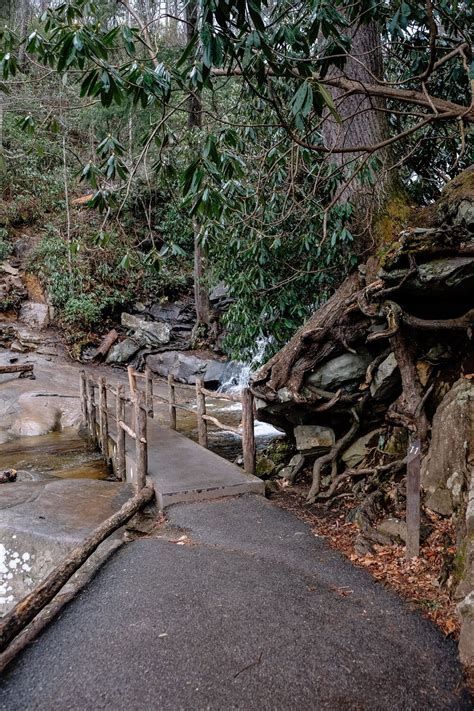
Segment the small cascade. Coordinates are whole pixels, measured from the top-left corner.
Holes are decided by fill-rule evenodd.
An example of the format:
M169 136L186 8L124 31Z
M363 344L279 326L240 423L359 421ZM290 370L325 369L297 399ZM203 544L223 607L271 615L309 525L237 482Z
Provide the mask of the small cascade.
M262 337L257 340L256 345L251 357L247 363L239 362L234 362L231 371L231 375L218 387L218 392L236 394L240 393L244 388L249 386L253 375L264 361L266 352L268 347L272 342L272 337ZM260 442L260 446L263 446L272 440L282 435L283 433L268 423L255 420L255 436ZM219 410L227 412L241 410L241 404L238 402L223 406L219 404ZM229 437L237 437L229 432Z
M219 392L238 393L244 388L248 386L251 380L252 375L262 364L268 347L272 342L272 337L260 337L256 342L255 348L248 362L246 363L238 361L235 362L230 375L225 381L221 383L218 389Z

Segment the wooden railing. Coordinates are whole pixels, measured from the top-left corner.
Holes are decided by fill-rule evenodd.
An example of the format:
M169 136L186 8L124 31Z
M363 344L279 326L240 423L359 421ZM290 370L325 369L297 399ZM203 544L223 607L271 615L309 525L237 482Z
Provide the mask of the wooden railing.
M83 420L93 442L99 446L107 462L111 463L109 429L109 418L113 417L116 428L116 444L113 464L117 479L126 480L126 435L135 441L136 475L136 487L138 491L145 486L148 462L147 417L154 418L154 402L157 401L168 406L170 429L177 430L177 410L184 411L196 416L199 445L209 448L209 424L223 431L229 431L242 438L242 446L245 472L255 475L256 459L256 447L254 431L254 398L249 388L244 388L239 394L221 393L206 389L202 378L197 378L195 386L178 383L171 374L167 378L167 397L154 392L153 375L148 367L144 373L138 373L131 365L128 369L130 397L126 397L124 384L111 387L103 376L96 381L82 370L81 375L81 404ZM239 427L221 422L218 418L208 414L206 398L242 403L242 419ZM196 409L185 403L177 401L177 388L192 393L196 400ZM126 423L127 404L132 413L133 425ZM115 408L108 408L108 393L115 397ZM138 381L143 382L143 388L138 386Z
M153 376L150 369L146 368L144 373L139 373L129 365L128 376L132 401L138 392L142 392L146 409L149 416L154 417L154 400L168 405L170 429L177 430L177 410L182 410L196 415L197 420L198 443L207 448L209 444L208 429L210 423L220 430L229 431L242 438L242 446L245 472L255 474L256 458L256 448L254 430L254 398L249 388L245 388L238 394L222 393L206 389L202 378L197 378L195 386L178 383L172 375L168 375L167 384L167 398L153 392ZM206 397L215 400L222 400L242 403L242 420L239 427L223 423L217 418L207 413L206 402ZM177 402L176 392L178 388L192 393L196 400L196 410L182 403ZM144 391L138 387L138 380L144 381Z
M135 486L138 492L145 486L148 467L147 416L147 409L143 394L139 391L130 399L125 397L124 384L118 384L115 389L109 385L104 377L99 377L97 384L92 377L88 377L82 370L80 382L81 406L83 421L87 428L92 441L99 446L107 462L111 461L110 453L109 424L109 417L114 418L116 429L116 442L114 464L115 473L118 479L126 481L126 435L135 441L135 453L136 467ZM114 415L109 411L107 393L111 393L115 398ZM127 404L130 404L133 415L133 427L126 423ZM95 390L98 389L98 402L96 402Z

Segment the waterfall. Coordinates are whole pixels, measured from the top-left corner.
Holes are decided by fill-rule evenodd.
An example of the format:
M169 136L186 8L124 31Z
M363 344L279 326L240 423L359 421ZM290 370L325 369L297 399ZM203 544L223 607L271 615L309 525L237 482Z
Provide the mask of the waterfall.
M272 342L272 337L261 337L257 339L255 346L247 363L236 361L229 364L229 369L226 373L218 389L219 392L237 393L249 385L252 376L263 363L266 351L268 347Z

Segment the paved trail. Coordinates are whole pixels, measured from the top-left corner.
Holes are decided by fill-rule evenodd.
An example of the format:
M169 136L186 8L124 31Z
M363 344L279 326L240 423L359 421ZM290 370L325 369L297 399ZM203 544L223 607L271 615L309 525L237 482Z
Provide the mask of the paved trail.
M174 506L167 512L171 528L186 529L188 544L176 545L177 534L134 541L121 549L48 629L13 665L0 688L0 708L10 711L54 710L237 709L470 709L469 699L457 690L461 677L454 644L395 596L381 587L364 571L353 567L288 513L278 509L264 499L250 495L243 498Z

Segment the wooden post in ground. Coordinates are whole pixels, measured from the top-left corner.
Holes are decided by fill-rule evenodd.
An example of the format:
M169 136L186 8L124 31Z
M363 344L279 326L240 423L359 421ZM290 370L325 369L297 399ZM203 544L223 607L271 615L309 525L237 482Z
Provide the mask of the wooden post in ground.
M202 418L206 413L206 407L205 396L202 390L204 386L204 382L202 378L196 378L196 383L197 416L198 440L200 445L207 448L208 446L208 431L207 422Z
M407 480L406 511L407 536L406 547L406 558L409 560L419 555L420 533L420 481L421 459L421 443L419 437L410 442L408 451L407 462Z
M89 429L90 437L95 444L97 441L96 416L95 401L94 382L92 378L87 379L88 408L89 416Z
M125 433L121 426L120 428L119 422L125 420L125 403L124 384L118 384L116 394L116 438L116 476L124 482L126 479L126 472Z
M130 396L132 401L135 401L136 397L137 385L137 381L135 372L133 366L128 366L127 370L130 390Z
M147 455L147 411L143 392L137 391L136 395L135 406L136 464L136 491L139 492L142 488L146 486L146 479L148 466Z
M98 382L99 392L99 422L100 442L101 450L107 462L109 461L108 450L108 423L107 398L106 381L104 377L100 377Z
M244 468L247 473L251 474L255 474L256 462L256 451L254 427L254 423L253 396L249 388L244 388L241 393L242 403L242 419L243 435L242 442L244 462Z
M153 381L151 369L146 365L145 371L146 393L146 402L147 412L150 417L154 418L153 395Z
M83 426L88 427L88 413L87 390L87 384L86 375L83 369L80 374L80 396L81 404L82 422Z
M168 376L168 387L169 409L169 425L171 429L176 430L177 428L176 398L176 394L174 377L171 373Z

